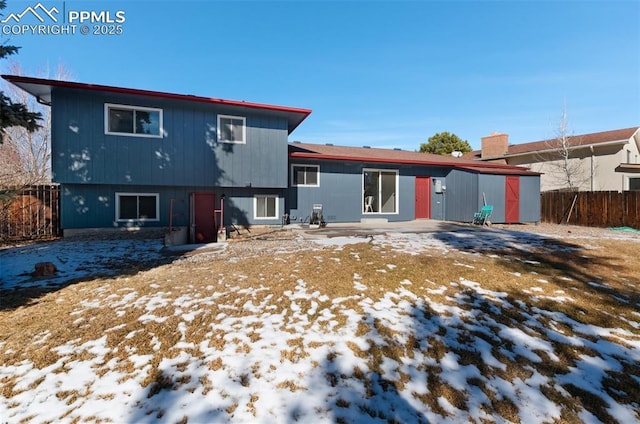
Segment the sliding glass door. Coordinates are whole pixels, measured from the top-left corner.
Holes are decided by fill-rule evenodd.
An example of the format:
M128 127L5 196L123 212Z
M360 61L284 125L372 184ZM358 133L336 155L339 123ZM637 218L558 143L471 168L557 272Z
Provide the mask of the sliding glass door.
M398 209L397 195L398 187L398 170L393 170L365 169L363 172L363 209L363 213L382 213L386 214L393 213L397 213Z

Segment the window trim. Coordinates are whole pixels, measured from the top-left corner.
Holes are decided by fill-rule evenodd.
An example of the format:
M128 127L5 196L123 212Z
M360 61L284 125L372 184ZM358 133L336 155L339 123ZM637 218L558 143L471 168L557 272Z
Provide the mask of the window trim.
M219 143L238 144L247 144L246 134L247 132L246 117L242 116L227 115L219 114L217 116L217 138ZM242 141L223 140L221 136L221 119L238 119L242 120Z
M256 220L272 220L279 219L279 204L280 196L273 194L255 194L253 198L253 218ZM271 217L261 217L257 216L258 208L257 202L259 197L271 198L275 198L275 216Z
M115 192L115 214L116 222L160 222L160 216L159 193L146 193L120 192ZM144 196L149 197L154 196L156 201L156 219L140 218L133 219L125 218L120 218L120 196L138 196L136 197ZM139 208L139 199L138 201L138 210ZM138 214L139 216L139 209Z
M399 169L370 168L362 168L361 187L361 210L363 215L398 215L399 213ZM380 172L395 173L395 199L394 212L385 212L381 211L375 212L365 212L365 172L375 172L382 173ZM380 198L381 187L378 187L378 193L377 197Z
M134 137L155 138L163 138L163 109L159 108L127 105L111 103L104 103L104 131L105 135L110 135ZM135 110L157 112L159 113L159 130L158 134L149 134L139 133L113 132L109 130L109 112L110 108L117 109L133 110L135 115ZM134 126L133 130L135 131L135 117L134 120Z
M320 187L320 165L316 164L291 164L291 186L304 187ZM317 184L295 184L295 167L316 168L316 178ZM306 181L306 176L305 179Z

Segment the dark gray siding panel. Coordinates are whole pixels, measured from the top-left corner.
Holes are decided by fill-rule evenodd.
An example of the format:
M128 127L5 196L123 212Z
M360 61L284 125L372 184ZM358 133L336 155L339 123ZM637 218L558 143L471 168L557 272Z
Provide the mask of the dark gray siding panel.
M395 166L350 162L293 160L292 164L311 164L320 166L320 187L299 187L291 186L288 191L285 211L289 213L292 222L307 222L314 204L322 204L326 222L356 222L364 218L385 218L391 221L403 221L415 219L415 176L432 176L431 199L431 218L437 220L445 220L464 222L472 222L474 214L483 207L483 194L488 204L495 206L490 222L501 223L505 221L505 176L484 174L442 167L434 167L399 165ZM362 172L364 168L399 170L399 209L397 214L362 214ZM520 178L520 213L522 222L535 222L539 220L539 177L524 176ZM435 180L441 180L446 189L444 193L435 193Z
M282 222L281 217L284 210L284 203L285 189L228 188L206 189L197 186L185 187L163 186L69 184L63 186L61 200L61 225L63 229L92 228L110 228L130 225L154 227L168 227L170 219L171 200L173 199L173 226L187 226L189 221L189 194L193 192L207 192L216 194L216 208L220 208L220 196L225 193L224 216L225 224L248 225L276 225ZM144 193L159 193L159 222L116 222L115 197L115 192ZM254 219L254 198L256 194L278 195L278 216L274 219Z
M64 185L62 191L62 199L61 224L63 229L90 228L102 228L125 227L129 225L136 225L152 227L162 227L169 226L169 220L171 199L175 199L173 203L173 226L187 226L189 217L188 208L189 191L197 191L197 188L184 188L161 186L107 185L81 184L83 185ZM146 193L159 193L159 222L132 223L116 222L115 197L115 192Z
M480 210L482 206L482 196L478 194L478 174L476 173L458 170L452 170L446 178L446 185L447 189L444 196L446 203L446 219L451 221L468 222L472 222L474 213Z
M221 188L216 191L217 195L225 194L224 212L224 216L225 225L277 225L282 224L282 217L284 214L286 190L280 189L233 188ZM278 196L277 217L274 219L255 219L254 198L257 195L269 195Z
M307 222L314 204L323 204L324 219L328 222L351 222L358 221L364 216L361 212L362 204L362 165L353 163L331 162L320 162L320 168L319 187L308 187L292 186L289 190L289 194L286 207L289 211L291 222ZM295 165L305 163L301 161L294 161Z
M357 222L364 218L383 218L392 221L406 221L415 219L415 176L435 176L443 179L446 171L441 168L412 166L406 165L384 165L373 163L359 163L353 162L292 160L291 164L311 164L320 166L320 182L319 187L301 187L291 186L288 191L286 210L290 215L291 222L301 222L308 221L314 204L322 204L324 217L327 222ZM398 211L394 214L363 214L363 172L364 168L373 169L399 170L398 189Z
M89 95L77 90L59 90L54 92L52 131L53 135L52 156L54 181L64 183L221 187L264 187L287 188L287 121L283 118L270 116L266 113L256 112L246 116L247 130L247 144L216 143L217 114L225 114L224 107L166 99L118 95ZM110 103L159 108L163 110L163 137L157 138L104 135L104 103Z
M520 218L520 222L540 222L541 207L540 204L540 176L520 176L520 200L519 204Z
M504 223L505 219L505 208L506 204L505 193L505 175L488 175L478 174L479 183L478 186L478 193L480 201L479 207L481 206L483 193L485 194L487 204L494 206L493 212L490 219L491 223Z

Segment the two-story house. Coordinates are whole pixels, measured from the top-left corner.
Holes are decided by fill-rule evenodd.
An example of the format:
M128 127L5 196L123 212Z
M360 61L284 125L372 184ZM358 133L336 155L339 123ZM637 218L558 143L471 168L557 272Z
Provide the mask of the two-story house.
M525 166L533 171L541 173L541 191L560 190L572 189L582 191L615 191L640 190L640 127L629 128L569 136L564 139L558 138L510 145L507 134L494 134L482 138L482 148L464 156L486 163L499 163L517 166Z
M312 112L306 109L98 85L15 76L2 77L33 95L42 103L52 107L52 180L61 184L61 225L67 235L78 229L150 226L155 227L190 226L193 241L208 241L215 239L214 222L224 195L224 221L242 224L277 224L281 222L288 183L288 135Z
M5 75L5 79L33 95L42 103L51 106L52 158L52 179L61 185L61 224L65 235L90 229L188 228L191 242L214 241L218 229L232 225L277 225L288 219L294 222L307 222L314 207L321 205L326 222L405 221L423 218L468 222L485 203L494 205L493 222L536 222L540 220L539 174L521 167L397 150L288 142L288 137L312 111L306 109L109 86Z

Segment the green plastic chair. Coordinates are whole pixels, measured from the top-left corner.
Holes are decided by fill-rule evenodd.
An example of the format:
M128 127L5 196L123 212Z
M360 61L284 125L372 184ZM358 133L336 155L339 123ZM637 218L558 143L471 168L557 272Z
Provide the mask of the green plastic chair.
M493 205L486 205L481 208L480 212L478 212L474 213L473 224L481 225L485 225L490 217L493 211Z

